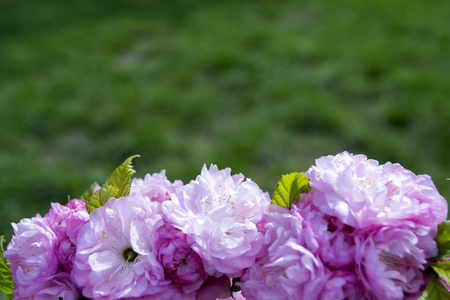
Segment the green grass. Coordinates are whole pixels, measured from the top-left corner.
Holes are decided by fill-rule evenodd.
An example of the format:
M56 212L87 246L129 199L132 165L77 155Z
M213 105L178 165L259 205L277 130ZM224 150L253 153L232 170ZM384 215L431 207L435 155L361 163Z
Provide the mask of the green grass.
M450 183L444 179L450 176L450 56L450 2L441 0L433 3L402 1L248 1L75 1L68 3L52 0L30 2L3 0L0 4L0 170L0 231L10 237L12 233L9 223L48 211L51 202L66 202L68 196L77 197L94 181L102 182L129 155L140 154L142 158L135 160L138 177L165 169L169 178L187 181L195 178L203 164L217 163L220 168L231 167L234 173L242 172L272 194L281 174L306 170L318 157L347 150L354 153L363 153L383 163L389 161L398 162L416 173L430 173L443 196L450 200Z

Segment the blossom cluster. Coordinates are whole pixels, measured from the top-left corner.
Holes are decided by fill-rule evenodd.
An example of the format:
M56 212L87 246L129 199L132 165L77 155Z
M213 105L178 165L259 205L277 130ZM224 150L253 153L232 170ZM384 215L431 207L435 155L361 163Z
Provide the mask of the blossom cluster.
M310 192L297 194L295 203L288 207L271 204L272 200L256 183L240 174L232 175L229 168L219 170L216 165L204 166L197 178L186 184L178 180L174 182L168 180L164 171L133 179L127 196L113 197L88 213L84 200L72 199L64 206L55 202L47 215L24 219L13 225L14 235L4 254L9 261L15 286L14 299L122 299L213 300L230 298L230 289L236 299L418 299L429 279L425 271L438 249L435 241L438 225L446 220L448 208L446 201L439 193L428 175L417 175L397 164L387 163L383 165L364 156L344 152L334 156L321 157L304 175L309 179Z
M427 277L424 272L430 259L438 254L434 239L439 224L446 220L448 208L446 201L437 191L428 175L416 175L397 164L387 163L383 165L362 155L352 155L345 152L334 156L322 157L306 173L311 189L309 193L301 194L298 203L290 208L280 208L269 210L265 220L265 252L242 278L243 295L250 299L418 299L427 283Z

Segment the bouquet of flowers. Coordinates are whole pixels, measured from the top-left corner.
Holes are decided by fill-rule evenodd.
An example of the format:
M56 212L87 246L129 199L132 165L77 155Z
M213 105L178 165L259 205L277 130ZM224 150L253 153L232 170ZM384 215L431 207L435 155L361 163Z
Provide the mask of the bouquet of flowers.
M334 156L321 157L304 173L292 173L281 177L272 199L254 182L240 174L232 175L229 167L220 171L216 165L204 166L196 179L184 185L180 180L172 182L167 179L164 170L141 179L133 177L132 156L117 168L103 185L93 184L79 199L70 199L66 205L52 202L50 211L43 217L39 215L13 223L14 234L5 251L1 237L0 288L10 299L212 299L427 299L450 299L450 224L447 220L448 204L438 192L429 176L417 175L397 164L381 164L364 156L344 152Z

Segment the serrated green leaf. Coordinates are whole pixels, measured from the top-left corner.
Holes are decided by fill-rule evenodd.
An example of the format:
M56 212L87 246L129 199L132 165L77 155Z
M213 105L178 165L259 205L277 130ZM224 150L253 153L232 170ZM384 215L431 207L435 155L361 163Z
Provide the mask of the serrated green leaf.
M450 261L440 261L433 263L431 266L433 269L439 276L441 278L448 284L450 284Z
M450 221L445 221L438 225L438 231L436 236L435 239L438 249L438 255L433 259L441 259L450 256Z
M93 191L95 187L98 184L95 182L92 184L91 184L87 191L82 194L83 195L78 198L78 199L83 200L87 200L85 201L89 200L89 198L93 195Z
M0 282L0 289L7 297L7 299L11 299L13 298L13 294L15 287L12 278L12 273L8 264L9 263L7 259L3 257L4 249L2 244L6 241L5 240L4 236L0 236L0 277L1 275Z
M432 275L425 289L422 294L418 299L419 300L450 300L450 292L443 286L441 282Z
M130 189L132 181L132 176L137 172L133 169L132 162L133 158L140 157L140 155L134 155L125 160L112 174L106 182L107 185L117 188L118 192L117 197L128 196L130 192Z
M101 206L109 200L109 199L118 197L119 190L117 188L105 184L90 197L89 201L86 202L86 207L88 211L89 212Z
M2 281L0 281L0 289L6 296L11 295L11 297L13 293L15 288L13 283Z
M280 206L289 208L298 200L301 193L307 193L312 189L309 185L309 179L305 176L303 172L299 173L294 172L283 176L279 182L273 196L272 203Z
M0 239L0 250L3 255L4 249L3 245L6 241L6 240L3 234L2 236L1 234Z
M92 184L88 190L82 195L82 199L86 199L86 207L89 212L103 205L107 201L112 198L117 198L129 195L132 181L132 176L137 172L133 169L132 162L133 158L141 156L139 155L134 155L125 160L119 167L115 169L111 176L107 179L104 185L98 190L93 194L93 190L96 184L97 183Z

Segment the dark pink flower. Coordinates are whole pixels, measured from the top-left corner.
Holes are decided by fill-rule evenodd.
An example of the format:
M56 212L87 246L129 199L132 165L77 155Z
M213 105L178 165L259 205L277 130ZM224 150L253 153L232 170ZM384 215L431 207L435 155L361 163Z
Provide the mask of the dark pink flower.
M156 254L165 271L166 275L172 280L174 285L181 289L186 293L195 293L207 278L201 258L187 243L186 239L186 235L179 230L178 230L167 225L158 229L157 235L157 239L155 242L155 248Z
M44 218L50 227L55 233L57 237L57 241L56 252L60 263L64 268L64 270L68 271L72 270L73 260L76 250L76 243L79 230L89 219L89 215L86 209L84 200L72 199L67 205L63 206L58 203L51 203L52 208L49 211Z

